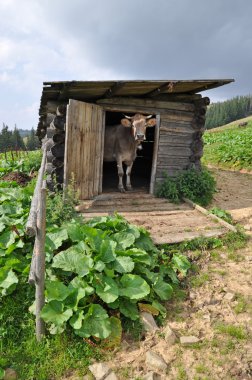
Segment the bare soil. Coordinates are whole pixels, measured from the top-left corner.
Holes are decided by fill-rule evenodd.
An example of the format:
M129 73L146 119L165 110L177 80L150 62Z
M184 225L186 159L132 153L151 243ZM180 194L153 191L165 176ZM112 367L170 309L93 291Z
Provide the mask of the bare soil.
M216 248L210 251L204 250L191 253L191 259L199 269L188 280L183 298L168 303L168 315L165 325L169 325L178 337L175 345L170 345L165 341L163 331L165 326L153 335L146 335L145 341L135 343L124 341L121 350L115 354L109 363L117 374L120 379L143 379L145 374L151 371L145 363L146 352L150 349L163 357L168 365L166 373L158 371L162 380L245 380L252 379L252 239L251 236L245 246ZM229 211L240 224L252 227L252 175L212 169L217 181L217 192L210 207L218 207ZM179 337L192 335L199 338L199 343L186 347L180 344Z
M24 173L20 172L11 172L1 177L1 181L5 181L10 182L14 181L21 186L25 186L31 179L32 178L28 175Z

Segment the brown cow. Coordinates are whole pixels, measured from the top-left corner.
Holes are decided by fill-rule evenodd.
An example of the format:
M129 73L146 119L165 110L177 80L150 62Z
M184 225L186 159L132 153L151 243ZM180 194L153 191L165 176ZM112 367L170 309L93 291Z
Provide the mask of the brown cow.
M145 116L141 114L136 114L132 117L126 116L121 120L121 124L113 126L106 126L105 132L104 161L116 161L118 170L119 182L118 187L121 192L125 192L123 184L123 178L124 172L123 167L123 163L125 163L127 167L126 172L126 190L132 190L130 176L132 167L137 155L137 150L141 144L146 138L145 134L146 130L146 127L150 127L156 125L156 119L151 116Z

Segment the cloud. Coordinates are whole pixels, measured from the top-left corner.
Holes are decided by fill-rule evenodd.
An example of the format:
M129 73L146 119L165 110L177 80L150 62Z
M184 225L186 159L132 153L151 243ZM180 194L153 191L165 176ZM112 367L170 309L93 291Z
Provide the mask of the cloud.
M251 81L249 81L252 61L252 25L251 21L252 7L252 0L244 0L240 3L236 0L214 0L207 2L200 0L191 1L187 0L71 0L23 0L19 2L14 0L1 0L0 5L1 20L0 31L0 96L4 99L1 103L0 120L7 117L10 123L16 122L21 125L36 124L38 117L36 109L32 108L31 113L17 111L26 109L39 102L43 81L72 80L139 79L201 79L236 78L236 83L208 92L211 98L224 99L237 95L251 93ZM15 112L11 111L16 104Z

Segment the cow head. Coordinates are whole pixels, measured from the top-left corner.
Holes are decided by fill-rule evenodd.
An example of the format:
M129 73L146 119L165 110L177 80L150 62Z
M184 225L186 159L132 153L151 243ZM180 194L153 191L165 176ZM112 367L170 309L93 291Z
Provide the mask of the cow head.
M146 132L146 127L150 127L155 125L156 123L156 119L151 117L153 115L145 116L141 114L135 114L135 115L131 117L125 115L125 118L121 120L121 124L125 127L131 128L132 132L132 134L135 140L140 142L145 140L146 138L145 134Z

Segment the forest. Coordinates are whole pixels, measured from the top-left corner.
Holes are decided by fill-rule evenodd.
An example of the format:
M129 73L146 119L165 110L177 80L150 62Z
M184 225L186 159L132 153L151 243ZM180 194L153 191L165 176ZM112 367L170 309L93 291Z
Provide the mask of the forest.
M231 99L221 102L214 103L209 106L207 110L206 117L206 121L205 125L206 129L210 129L218 127L229 123L236 120L252 115L252 95L248 95L246 96L237 96Z
M1 153L12 150L28 150L30 151L38 149L40 145L38 138L35 134L35 130L32 128L29 132L25 137L22 137L23 131L19 131L17 127L15 126L14 130L9 130L9 128L4 122L3 125L1 132L0 130L0 151Z

